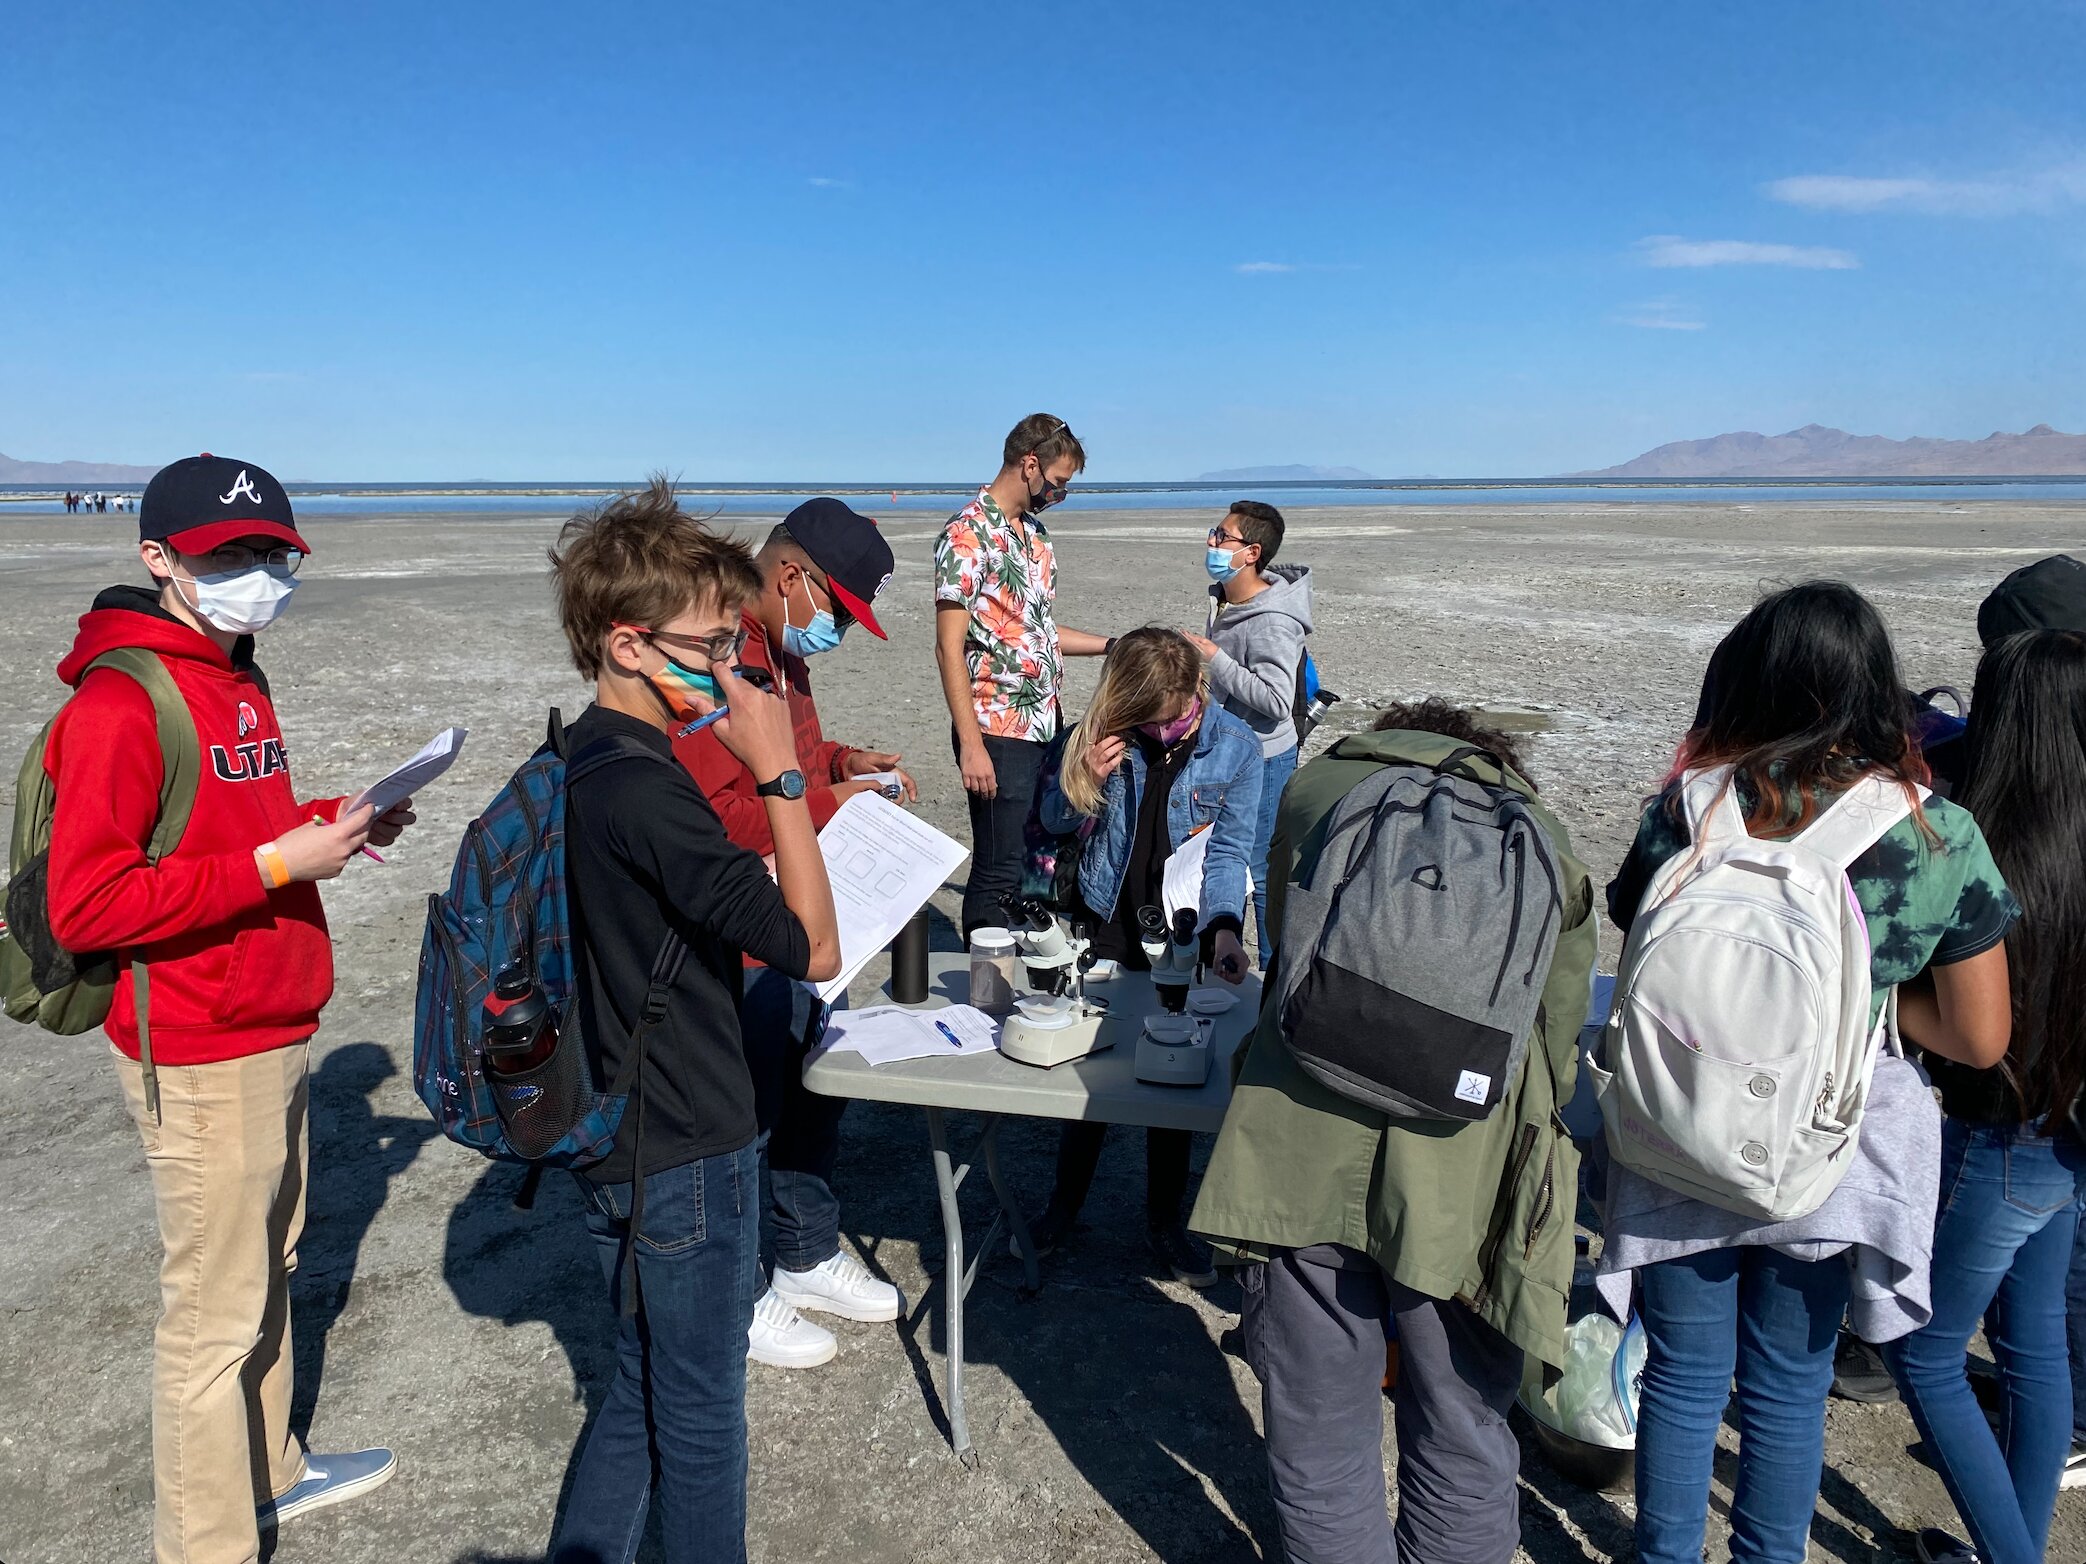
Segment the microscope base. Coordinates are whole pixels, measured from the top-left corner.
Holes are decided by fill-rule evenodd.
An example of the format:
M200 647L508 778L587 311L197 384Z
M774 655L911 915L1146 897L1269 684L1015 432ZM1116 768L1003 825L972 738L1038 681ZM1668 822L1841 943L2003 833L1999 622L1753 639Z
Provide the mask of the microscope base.
M1006 1057L1021 1063L1041 1068L1048 1068L1102 1051L1112 1045L1099 1036L1105 1012L1097 1012L1050 1024L1037 1024L1018 1014L1009 1017L1002 1023L999 1050Z
M1208 1041L1178 1042L1159 1040L1148 1034L1140 1037L1137 1045L1135 1073L1139 1081L1151 1084L1200 1087L1207 1081L1211 1069L1212 1051Z

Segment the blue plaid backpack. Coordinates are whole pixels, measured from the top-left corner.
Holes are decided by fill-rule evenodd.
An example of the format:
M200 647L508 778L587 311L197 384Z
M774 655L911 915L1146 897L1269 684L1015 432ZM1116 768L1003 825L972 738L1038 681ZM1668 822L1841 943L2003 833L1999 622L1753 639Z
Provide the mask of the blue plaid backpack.
M615 1081L596 1082L585 1048L577 996L575 936L565 863L566 789L592 769L629 759L673 763L638 741L613 736L589 745L568 761L563 724L553 710L546 741L465 830L447 892L431 896L418 971L413 1072L415 1090L446 1136L489 1157L532 1163L521 1206L532 1196L541 1167L580 1168L602 1160L612 1149L628 1104L636 1098L636 1129L642 1133L644 1034L662 1018L687 948L670 933L656 957L638 1028ZM558 1044L549 1059L520 1075L494 1074L484 1056L485 1004L496 975L517 964L527 968L558 1022Z

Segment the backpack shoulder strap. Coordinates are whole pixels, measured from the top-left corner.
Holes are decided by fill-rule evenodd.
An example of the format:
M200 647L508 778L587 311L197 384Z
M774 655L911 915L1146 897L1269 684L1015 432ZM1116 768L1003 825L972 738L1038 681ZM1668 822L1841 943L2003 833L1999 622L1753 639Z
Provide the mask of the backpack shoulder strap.
M1721 766L1687 773L1682 782L1682 801L1693 847L1698 850L1721 842L1747 839L1750 835L1737 800L1733 767Z
M1905 785L1870 773L1845 791L1793 841L1836 864L1843 871L1893 827L1912 815L1913 801ZM1917 788L1916 792L1922 803L1928 795L1926 788Z
M157 863L179 843L193 809L200 772L200 743L193 715L158 654L141 647L116 647L93 659L86 671L107 667L125 673L143 688L154 708L163 768L157 821L145 851L148 862Z
M200 774L200 743L193 715L160 656L143 647L117 647L93 659L86 672L105 667L124 673L142 687L153 705L162 762L158 815L145 849L148 863L158 863L179 843L192 813ZM161 1110L150 1028L149 979L147 964L134 953L129 963L135 998L134 1010L144 1094L148 1110L158 1122Z
M566 757L566 785L606 765L627 759L640 759L673 765L671 758L663 755L635 735L612 733L592 741Z

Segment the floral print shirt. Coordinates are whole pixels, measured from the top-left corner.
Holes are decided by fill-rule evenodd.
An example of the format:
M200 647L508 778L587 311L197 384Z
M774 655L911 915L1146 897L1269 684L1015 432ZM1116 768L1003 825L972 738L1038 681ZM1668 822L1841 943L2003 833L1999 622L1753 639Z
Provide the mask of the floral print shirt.
M1032 513L1010 520L986 489L947 522L936 544L935 601L960 604L969 612L964 644L975 714L984 734L1046 742L1058 732L1062 664L1053 612L1055 581L1054 550L1046 530Z

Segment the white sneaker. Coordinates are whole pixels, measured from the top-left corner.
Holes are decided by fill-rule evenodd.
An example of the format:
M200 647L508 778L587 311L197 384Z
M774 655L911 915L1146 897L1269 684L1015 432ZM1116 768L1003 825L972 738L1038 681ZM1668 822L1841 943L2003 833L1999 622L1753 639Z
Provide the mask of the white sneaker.
M2062 1473L2060 1486L2064 1489L2075 1489L2086 1485L2086 1444L2075 1438Z
M897 1320L903 1309L902 1293L893 1285L875 1278L856 1256L843 1250L810 1271L792 1271L777 1265L771 1280L772 1289L797 1309L823 1312L860 1322L885 1322Z
M812 1368L830 1361L838 1353L835 1335L821 1326L802 1318L788 1300L770 1287L757 1302L749 1332L748 1361L786 1369Z

